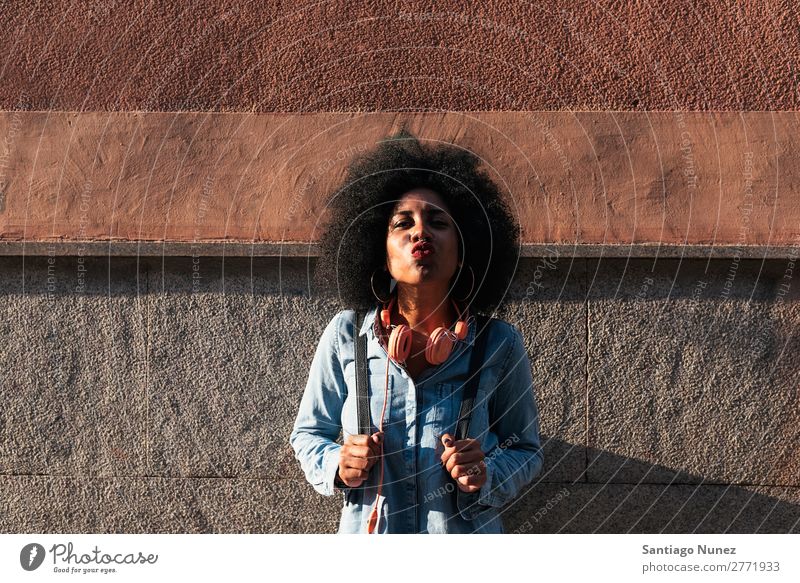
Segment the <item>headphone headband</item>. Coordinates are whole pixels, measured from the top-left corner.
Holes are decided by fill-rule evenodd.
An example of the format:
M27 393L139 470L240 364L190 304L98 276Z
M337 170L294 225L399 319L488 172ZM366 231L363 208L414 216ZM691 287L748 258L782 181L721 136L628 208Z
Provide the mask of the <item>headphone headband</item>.
M437 365L447 360L457 340L462 340L467 337L469 314L468 307L464 316L453 298L449 297L458 315L454 333L448 327L442 326L438 327L428 336L425 353L426 360L431 364ZM388 305L381 310L380 316L381 322L384 328L391 331L389 339L387 352L392 359L401 363L405 362L410 354L412 337L413 333L411 328L404 324L399 324L392 329L391 320L391 311L396 301L396 293L391 298Z

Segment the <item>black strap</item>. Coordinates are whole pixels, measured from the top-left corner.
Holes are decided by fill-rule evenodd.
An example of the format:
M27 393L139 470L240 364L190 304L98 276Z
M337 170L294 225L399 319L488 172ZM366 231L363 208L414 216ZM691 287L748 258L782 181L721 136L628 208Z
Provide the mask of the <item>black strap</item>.
M468 378L464 386L464 390L455 437L456 440L466 439L469 429L483 363L488 333L488 326L489 318L480 314L475 314L476 321L477 335L474 342L470 359Z
M356 400L357 414L359 429L359 434L366 435L371 435L371 429L370 406L368 376L367 357L367 335L358 335L362 325L362 317L357 309L355 312L355 327L354 336L356 339L356 349L354 357L355 363L356 393Z

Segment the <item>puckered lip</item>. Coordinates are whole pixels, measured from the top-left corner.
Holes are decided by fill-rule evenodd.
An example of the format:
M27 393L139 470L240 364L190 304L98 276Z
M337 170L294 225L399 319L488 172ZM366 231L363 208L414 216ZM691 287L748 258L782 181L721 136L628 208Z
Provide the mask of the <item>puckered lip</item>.
M411 253L413 254L419 251L428 250L431 254L435 251L434 247L428 242L419 242L412 247Z

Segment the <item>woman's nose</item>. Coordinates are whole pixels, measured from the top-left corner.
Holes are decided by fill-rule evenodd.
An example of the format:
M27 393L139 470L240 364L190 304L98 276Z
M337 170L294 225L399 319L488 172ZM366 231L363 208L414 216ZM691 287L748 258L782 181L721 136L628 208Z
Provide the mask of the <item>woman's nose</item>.
M416 242L423 238L429 241L430 237L430 234L426 225L421 220L416 224L419 225L412 236L412 241Z

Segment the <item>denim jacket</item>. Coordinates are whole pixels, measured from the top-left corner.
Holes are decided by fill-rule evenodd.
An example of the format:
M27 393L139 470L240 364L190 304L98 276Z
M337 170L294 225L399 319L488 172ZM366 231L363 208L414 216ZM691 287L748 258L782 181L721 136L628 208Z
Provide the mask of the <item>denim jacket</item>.
M498 319L489 320L486 350L468 436L478 440L485 455L487 481L477 493L462 492L443 466L440 457L443 452L440 436L448 432L454 436L477 323L470 317L467 338L456 343L448 359L438 366L429 366L414 381L404 367L389 359L379 334L378 304L369 310L358 333L367 335L368 368L372 432L377 431L383 406L387 362L389 394L384 417L383 483L378 504L378 533L503 533L500 508L511 501L540 473L543 464L538 415L529 360L521 334L513 325ZM371 467L367 480L360 487L338 487L334 484L342 445L337 442L341 429L344 435L358 434L354 356L355 311L342 310L329 322L318 344L290 439L290 443L310 485L323 496L343 492L343 504L338 533L363 533L376 498L381 460Z

